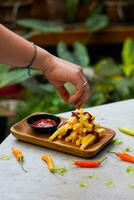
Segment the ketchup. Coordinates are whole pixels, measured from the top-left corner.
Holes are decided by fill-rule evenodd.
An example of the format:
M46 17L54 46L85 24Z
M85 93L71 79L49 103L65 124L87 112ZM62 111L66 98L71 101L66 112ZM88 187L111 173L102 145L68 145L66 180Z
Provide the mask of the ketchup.
M33 126L41 127L48 128L56 125L56 122L54 120L50 119L40 119L32 123Z

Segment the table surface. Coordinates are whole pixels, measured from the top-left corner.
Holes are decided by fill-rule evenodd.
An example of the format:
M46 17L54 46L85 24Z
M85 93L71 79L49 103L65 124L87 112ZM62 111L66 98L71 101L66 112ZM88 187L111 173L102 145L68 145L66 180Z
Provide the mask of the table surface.
M134 151L134 138L119 132L117 127L122 126L134 129L134 99L125 101L89 108L86 109L88 111L96 116L96 122L99 122L103 125L116 131L116 138L122 139L123 143L117 146L111 144L106 147L96 156L92 159L98 159L107 156L108 158L101 167L93 169L85 169L76 167L72 165L73 160L83 160L78 157L44 148L19 141L11 135L0 145L0 154L11 155L11 147L14 146L22 150L25 155L25 167L28 171L27 173L23 172L13 156L11 160L0 160L0 199L5 200L41 200L45 199L50 200L77 200L75 199L83 200L83 199L87 200L91 199L98 200L133 200L134 188L129 188L127 184L134 184L134 175L126 174L126 168L133 165L132 164L121 161L115 156L107 153L108 150L115 151L120 151L127 147L131 147ZM46 164L39 158L44 154L50 154L54 159L56 165L65 166L68 171L64 176L49 173ZM111 179L115 185L113 188L109 188L106 184ZM80 187L80 182L84 182L88 183L88 186L84 188ZM71 113L63 113L62 116L69 117ZM89 178L89 176L97 176L98 179Z

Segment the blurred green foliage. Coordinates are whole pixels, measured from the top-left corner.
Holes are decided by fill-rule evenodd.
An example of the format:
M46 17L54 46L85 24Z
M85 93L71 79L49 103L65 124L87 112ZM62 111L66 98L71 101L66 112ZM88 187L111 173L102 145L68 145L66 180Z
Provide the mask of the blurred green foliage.
M111 58L107 58L100 61L95 64L93 68L94 72L92 79L88 79L91 87L91 96L88 103L87 102L87 106L94 106L98 105L127 99L132 98L134 98L134 41L131 39L127 39L124 43L121 54L122 54L122 63L117 63ZM74 46L78 45L79 47L79 56L77 57L74 52L74 51L67 48L67 45L62 42L58 44L57 48L58 56L66 60L71 61L82 66L82 67L86 67L89 66L90 62L86 47L82 44L76 43L72 45L74 50L74 47Z
M93 32L98 31L106 27L107 27L108 23L109 23L108 18L106 15L98 14L90 16L86 19L85 23L85 27L92 31Z
M98 62L92 67L90 65L90 57L86 46L78 42L74 43L71 49L66 46L63 42L58 44L57 49L58 56L64 59L75 63L82 66L83 70L92 69L94 73L91 78L87 76L91 89L90 94L90 98L86 105L87 106L94 106L107 103L123 100L127 99L134 98L134 43L133 39L129 39L124 42L121 54L122 54L122 63L117 63L114 59L110 58L106 58ZM23 97L19 103L16 109L17 115L15 120L19 120L25 116L35 112L42 112L57 113L69 111L74 109L73 104L66 105L56 92L55 88L47 82L47 80L42 79L43 76L38 72L33 71L33 76L28 78L26 69L21 70L15 69L10 71L9 66L1 65L0 70L0 87L7 85L15 83L19 83L24 87ZM70 93L73 92L72 85L66 85Z
M90 57L88 53L88 51L85 45L82 44L78 42L75 42L72 46L73 50L71 51L69 51L67 45L65 43L61 42L57 45L57 53L60 58L64 59L79 65L82 67L88 67L90 63Z
M63 25L62 25L59 23L54 21L42 20L32 19L32 18L30 19L19 19L16 21L16 25L17 23L18 25L23 26L29 29L39 31L39 33L42 32L40 33L53 32L62 32L64 29Z
M134 97L134 93L131 91L134 90L134 87L129 77L126 77L124 73L123 72L121 65L117 64L114 60L109 58L101 61L97 63L94 69L95 69L95 74L92 81L90 82L92 90L91 96L90 100L89 105L93 106L112 102L117 101L128 99ZM134 79L134 75L130 78Z
M131 39L127 39L124 43L121 54L122 54L122 63L120 64L116 63L112 58L105 59L97 63L94 68L95 72L93 80L91 81L92 93L90 100L89 105L96 105L118 101L127 99L134 98L134 40Z
M132 39L127 39L124 44L122 52L122 60L123 64L122 67L124 72L126 76L131 76L132 73L133 75L134 69L134 43Z
M75 18L78 10L79 0L67 0L65 1L66 7L66 17L68 21L73 21Z
M77 29L84 28L89 29L89 34L90 34L95 31L98 31L108 26L109 22L108 23L108 18L104 13L103 15L104 0L98 3L97 1L95 2L90 1L92 0L66 0L65 3L65 18L60 21L42 20L29 18L25 19L17 19L15 23L20 26L25 28L25 31L21 33L23 37L27 38L27 39L39 34L44 33L57 33L65 31L71 29ZM78 16L81 15L81 17Z
M2 64L0 64L0 87L4 87L12 84L21 83L29 78L29 76L27 72L27 69L21 68L12 68L8 65ZM41 73L35 70L31 69L32 76L41 74Z
M23 117L35 112L39 112L58 113L68 111L73 109L73 105L71 104L66 105L58 94L54 87L50 84L46 82L47 83L40 83L34 79L32 79L32 78L22 83L25 88L23 96L23 101L19 103L18 104L16 109L17 115L15 120L19 120L23 118Z

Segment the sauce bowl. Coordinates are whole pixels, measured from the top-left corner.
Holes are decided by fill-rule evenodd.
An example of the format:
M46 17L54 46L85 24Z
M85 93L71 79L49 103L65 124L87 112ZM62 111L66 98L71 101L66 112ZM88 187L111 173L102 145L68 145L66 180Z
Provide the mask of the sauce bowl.
M47 133L51 134L55 132L57 129L61 122L61 121L60 117L56 116L57 115L47 114L34 114L27 118L27 120L26 120L28 124L35 132L42 133ZM46 120L46 124L45 122Z

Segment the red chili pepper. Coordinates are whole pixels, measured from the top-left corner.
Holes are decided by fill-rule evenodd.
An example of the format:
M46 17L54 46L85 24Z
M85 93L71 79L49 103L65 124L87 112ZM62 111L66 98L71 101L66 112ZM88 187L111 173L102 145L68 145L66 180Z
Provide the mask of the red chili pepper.
M80 167L86 168L90 168L99 167L102 162L108 158L106 157L100 160L88 161L76 161L72 164L79 166Z
M120 158L122 160L127 162L134 163L134 156L124 152L112 152L108 151L113 154L114 154Z

